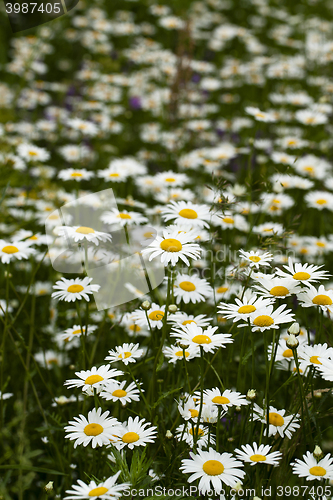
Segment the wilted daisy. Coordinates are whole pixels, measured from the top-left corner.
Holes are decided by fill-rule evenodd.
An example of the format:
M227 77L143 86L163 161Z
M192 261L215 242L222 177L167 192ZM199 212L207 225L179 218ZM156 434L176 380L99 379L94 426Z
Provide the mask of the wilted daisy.
M231 334L214 334L218 328L209 326L204 330L195 324L191 323L186 325L180 325L178 329L174 326L170 334L172 337L176 337L180 343L190 345L194 347L202 347L205 352L211 352L220 347L225 347L226 344L234 342L233 341Z
M162 216L165 221L173 220L175 224L186 225L190 227L208 228L209 226L207 221L211 220L213 216L210 212L210 207L207 205L201 205L195 204L189 201L171 201L162 211Z
M120 423L114 417L108 417L109 411L102 413L102 408L92 409L88 414L88 419L82 415L78 417L74 417L74 420L69 422L69 424L64 428L67 433L65 437L71 440L75 440L74 444L74 448L81 444L86 447L91 442L93 449L97 446L109 445L111 440L113 441L119 429Z
M243 461L251 464L251 466L257 465L258 463L262 463L275 466L279 465L279 462L282 457L282 453L278 451L272 452L270 453L272 446L262 444L258 446L258 444L254 442L253 445L246 444L241 446L241 449L235 449L235 453L238 458Z
M20 260L24 259L28 259L30 255L34 254L37 251L30 247L28 242L22 241L7 242L4 240L0 240L0 252L1 262L5 264L9 263L14 259Z
M137 446L146 446L147 443L151 443L155 441L156 437L156 426L151 426L150 422L145 422L145 418L140 420L138 416L134 417L136 418L129 417L127 422L122 423L116 434L118 438L115 442L112 443L116 448L120 450L126 446L131 449Z
M293 473L299 477L305 477L307 481L327 479L333 479L333 458L329 453L325 457L318 461L310 451L307 451L303 456L303 460L295 459L295 462L291 463L293 469Z
M290 257L288 260L288 265L284 265L283 267L286 271L276 268L276 274L284 278L293 278L296 282L303 283L306 285L311 282L315 282L324 279L328 279L329 275L327 271L323 270L319 270L324 266L320 266L312 265L307 263L303 264L299 263L294 263Z
M292 436L292 433L296 431L296 429L300 427L299 420L299 415L297 414L289 416L285 416L286 410L278 410L272 406L269 406L269 416L268 420L269 424L268 436L275 436L277 433L282 437L286 436L290 440ZM261 408L255 403L254 406L254 413L253 418L256 420L260 420L262 423L267 424L267 412Z
M108 500L114 498L119 498L123 495L123 491L128 489L131 485L128 483L116 484L116 482L121 472L122 471L118 471L115 475L110 477L104 481L100 483L96 483L95 481L90 481L89 485L80 480L77 481L78 485L72 485L73 490L66 490L66 492L69 496L64 497L64 500L90 500L91 498Z
M263 331L271 329L279 329L281 324L287 323L291 323L294 319L294 314L291 314L291 310L289 309L286 310L287 304L283 304L273 311L273 305L269 305L264 308L255 311L250 317L250 322L252 327L252 331Z
M90 284L93 278L86 277L82 279L78 278L72 279L61 278L61 280L56 282L56 283L52 288L60 290L52 293L51 298L54 298L68 302L73 302L76 300L81 300L83 297L86 301L90 302L89 294L92 294L94 292L98 292L100 285L95 285Z
M208 389L204 390L203 395L203 399L205 403L207 403L222 407L224 411L227 411L229 407L236 406L247 405L251 403L239 392L228 390L228 389L221 392L219 388L215 388L213 389ZM195 395L201 398L200 392L196 392Z
M134 382L130 383L125 389L126 381L119 382L115 381L108 381L105 386L103 390L99 396L106 400L115 402L119 400L122 404L124 406L132 401L139 401L140 397L139 396L140 392ZM143 393L144 391L142 388L141 390Z
M93 228L84 226L62 226L57 230L58 236L63 236L67 238L71 238L75 242L80 242L85 240L89 242L93 242L95 245L99 245L99 241L111 241L112 238L111 234L94 230Z
M263 253L259 251L256 251L252 250L249 252L240 249L239 253L241 258L248 262L250 266L250 267L254 267L257 269L261 266L270 266L270 262L274 259L273 255L268 252Z
M104 359L112 363L116 362L121 361L126 365L129 363L135 363L137 359L141 357L144 351L140 347L139 343L135 344L133 343L127 344L129 343L125 343L121 346L116 346L114 350L109 350L109 355Z
M203 451L199 449L197 454L190 452L190 459L183 459L180 469L184 474L191 474L187 481L190 483L200 478L199 485L199 491L204 494L212 489L218 495L223 488L223 484L233 487L240 480L244 479L245 473L242 469L243 463L237 460L229 453L219 453L212 448L207 451Z
M199 244L193 243L197 235L196 231L181 232L174 230L170 232L167 230L163 230L163 237L157 236L154 242L150 243L148 247L144 249L140 252L144 255L149 255L149 261L157 257L161 257L161 261L166 267L170 262L174 267L180 258L188 267L190 264L188 258L198 259L201 251Z
M82 388L82 392L86 392L92 389L96 389L97 392L100 392L105 385L111 380L120 375L124 375L122 371L114 369L110 369L110 367L106 365L103 365L97 368L93 367L89 370L83 370L79 372L75 372L78 378L74 379L67 380L64 384L70 388Z
M212 289L209 283L204 279L202 279L195 275L191 276L186 274L179 274L174 282L174 288L173 293L176 299L177 304L182 301L186 304L190 302L195 303L204 301L206 297L210 296L212 292Z
M298 295L298 299L302 307L310 307L317 306L321 308L324 312L329 311L331 314L333 311L333 290L326 290L324 286L322 285L319 286L318 291L314 286L309 283L306 289L305 289Z

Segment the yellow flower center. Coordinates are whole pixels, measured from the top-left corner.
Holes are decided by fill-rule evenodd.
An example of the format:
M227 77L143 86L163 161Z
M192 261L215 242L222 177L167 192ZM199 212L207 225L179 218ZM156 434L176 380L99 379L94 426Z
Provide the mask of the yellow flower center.
M182 250L182 245L180 241L176 239L172 238L167 238L160 243L160 248L165 251L170 252L178 252Z
M79 329L74 331L73 330L72 335L81 334L82 333L81 329Z
M8 245L2 248L2 252L9 254L13 254L19 252L19 250L16 246L10 245Z
M211 339L208 336L204 335L195 335L197 336L193 337L192 341L198 344L209 344L211 343Z
M323 242L318 241L316 244L318 247L326 247L326 244Z
M199 428L198 431L198 436L200 436L204 435L204 431L203 430ZM193 431L191 427L189 430L189 432L192 436L193 435ZM196 433L196 428L195 430L195 435Z
M129 214L125 213L120 213L116 216L119 218L124 219L131 219L131 216Z
M145 232L143 236L146 238L151 238L153 236L153 232L149 231L147 232Z
M224 470L224 466L223 465L220 461L216 460L207 460L203 465L203 470L207 475L214 476L222 474Z
M198 216L197 212L195 210L191 209L182 209L181 211L180 209L179 215L184 218L191 219L196 219Z
M141 330L141 327L135 324L133 324L129 326L129 328L132 332L133 331L137 332Z
M321 365L322 363L318 360L318 356L311 356L310 358L310 362L312 363Z
M266 456L258 454L253 454L255 455L250 456L250 460L254 462L261 462L266 461Z
M288 358L293 357L293 354L292 349L287 349L283 352L282 356L283 354L283 357Z
M74 172L70 175L73 177L82 177L82 173L76 172Z
M195 285L192 282L186 281L182 282L179 285L180 288L185 291L190 292L194 291L196 289Z
M68 287L67 292L72 293L78 293L84 290L84 287L81 285L77 284L73 284Z
M98 487L93 489L87 494L91 497L96 496L94 497L98 497L108 492L109 490L108 488L104 487Z
M168 182L175 182L176 180L176 179L172 177L165 178L165 181Z
M38 237L34 235L35 236L30 237L29 240L38 240Z
M100 424L95 423L91 423L87 425L86 425L84 429L84 433L88 436L96 436L102 433L104 429L103 428Z
M123 435L122 440L125 443L132 443L137 441L141 438L140 437L136 432L127 432L127 433Z
M29 154L31 156L37 156L37 153L34 151L29 151L28 155Z
M309 273L305 272L298 272L293 275L293 279L298 280L307 280L309 279L311 275Z
M124 397L128 394L127 393L126 391L121 389L116 389L118 390L113 391L112 395L116 397L120 397L118 398Z
M109 174L109 177L119 177L119 174L117 173L113 173Z
M281 427L280 426L284 425L284 421L283 417L279 414L274 412L270 412L269 415L269 423L275 426Z
M217 293L221 294L226 292L229 288L230 287L221 286L223 287L219 287L216 291L217 291Z
M270 294L274 296L285 296L289 294L289 289L283 286L275 286L270 290Z
M190 410L191 418L193 418L198 417L199 413L198 410L194 409L190 409L189 412Z
M183 351L178 351L174 354L179 357L183 357ZM185 351L184 353L186 358L187 357L189 356L189 352Z
M86 378L85 383L85 384L92 385L96 383L104 380L105 379L101 376L96 374L97 375L91 375Z
M321 294L316 296L312 299L312 302L313 304L325 306L326 305L332 305L332 300L329 296Z
M254 116L258 118L265 118L265 115L263 113L259 112L254 115Z
M250 256L249 259L250 260L256 263L260 261L262 259L258 256Z
M95 233L94 229L93 229L89 227L86 227L82 226L78 228L77 228L75 232L82 234L86 234Z
M317 199L316 202L317 204L322 205L326 204L327 202L327 200L323 199Z
M274 322L274 321L270 316L266 315L261 315L256 318L255 318L253 322L255 326L264 327L270 326L275 323Z
M238 310L238 313L242 314L246 314L254 312L256 309L256 307L252 305L243 305L245 306L241 306Z
M155 310L157 311L152 311L148 316L150 320L154 321L158 321L163 319L164 315L164 312L160 310Z
M213 403L220 404L226 404L230 403L230 400L227 398L223 396L215 396L212 400Z
M185 325L193 323L197 324L196 323L194 320L192 320L188 319L190 320L186 320L181 324Z
M314 168L311 166L307 166L302 169L308 172L308 173L312 173L314 172Z
M122 354L120 354L119 353L118 358L123 359L123 357L126 359L131 356L131 352L127 352L127 351Z
M234 223L234 219L231 217L226 217L222 219L223 221L224 222L228 224L232 224Z
M326 474L326 470L323 467L319 466L315 466L309 469L309 473L315 476L324 476Z

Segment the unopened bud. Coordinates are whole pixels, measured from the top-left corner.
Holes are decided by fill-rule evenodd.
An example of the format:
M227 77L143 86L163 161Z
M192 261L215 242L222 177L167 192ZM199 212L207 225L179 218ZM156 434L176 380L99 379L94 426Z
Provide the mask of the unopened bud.
M246 399L250 401L254 401L256 399L257 395L256 390L252 389L248 390L247 394Z
M286 341L286 344L288 348L293 350L297 348L299 344L299 340L294 336L296 335L290 334Z
M230 437L226 440L229 442L233 442L234 440L234 438L232 437Z
M300 331L300 327L298 323L296 322L292 324L288 330L288 333L293 335L295 336L299 335Z
M150 302L147 300L145 300L141 305L142 309L147 310L149 310L151 306Z
M58 403L56 404L62 405L66 404L68 400L67 400L66 396L63 396L63 395L59 397L56 402Z
M69 367L70 370L74 370L75 369L75 365L71 364Z
M241 407L240 406L236 406L235 409L235 411L239 413L240 411L241 413Z
M320 399L322 397L322 393L319 391L315 391L314 393L314 397L318 399Z
M47 483L44 487L45 492L48 493L52 491L53 489L53 481L49 481L49 483Z
M165 437L169 439L173 438L173 435L170 430L167 430L165 436Z
M170 304L168 307L168 311L171 313L175 313L178 309L177 305L174 304Z
M313 454L316 459L321 459L323 455L322 449L317 445L316 444Z
M178 344L181 349L187 349L189 346L190 345L182 341L179 341Z

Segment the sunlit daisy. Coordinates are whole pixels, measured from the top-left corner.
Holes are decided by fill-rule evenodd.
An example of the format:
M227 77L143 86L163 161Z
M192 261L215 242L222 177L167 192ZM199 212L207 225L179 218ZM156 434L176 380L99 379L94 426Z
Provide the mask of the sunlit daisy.
M116 448L120 450L126 446L131 449L137 446L146 446L147 443L151 443L155 441L156 437L156 426L151 426L150 422L145 422L145 418L140 420L138 416L134 417L136 418L129 417L127 422L123 422L120 427L117 431L117 435L118 439L112 443Z
M270 263L273 259L273 255L268 252L253 251L247 252L243 250L240 250L239 252L241 259L242 257L245 261L249 262L250 267L256 267L257 269L261 266L270 266Z
M186 304L190 302L195 303L204 301L206 297L210 296L212 292L212 289L210 285L206 280L194 275L181 274L176 277L176 279L174 282L174 288L173 292L176 299L176 303L178 304L182 301Z
M202 347L205 352L211 352L220 347L225 347L226 344L234 342L233 341L231 334L214 334L219 327L214 327L208 326L205 330L193 323L185 325L179 325L178 329L175 325L173 328L170 335L177 338L183 345L191 345L195 347Z
M203 314L197 315L198 316L191 315L181 311L177 311L177 312L173 314L168 316L168 322L173 323L177 323L185 325L188 324L193 323L197 324L197 326L205 327L209 325L213 320L213 318L210 318Z
M131 211L129 212L126 210L120 211L115 208L110 211L104 213L101 217L101 221L106 224L123 226L128 225L137 225L148 221L148 219L139 213Z
M212 215L210 212L210 207L207 205L201 205L195 204L189 201L181 201L177 202L172 200L162 211L162 216L165 221L173 220L177 224L186 224L190 227L208 228L209 226L208 221L212 220Z
M119 498L123 495L123 491L128 489L131 485L128 483L116 484L116 482L121 472L122 471L118 471L115 475L110 477L104 481L99 483L92 481L88 484L84 483L82 480L78 480L76 485L72 485L73 490L66 490L66 494L70 496L64 497L64 500L90 500L91 498L108 500L114 498Z
M242 469L243 463L237 460L229 453L219 453L212 448L207 451L198 450L197 454L190 452L190 459L183 459L180 469L184 474L191 474L187 481L190 483L200 478L199 485L199 490L203 495L208 491L212 490L219 494L224 484L231 487L244 478L245 473Z
M140 327L141 325L145 326L149 326L152 328L157 327L155 328L161 329L163 326L163 320L165 313L165 305L159 306L158 304L152 303L149 310L145 311L142 309L138 309L133 312L133 317ZM146 319L148 315L148 320Z
M318 461L310 451L307 451L303 456L303 460L297 459L293 463L289 464L292 466L294 475L295 473L299 477L305 477L307 481L327 479L333 479L333 458L329 453L325 457Z
M233 319L234 322L239 321L243 319L247 320L251 314L255 313L258 309L262 309L270 305L274 302L274 298L267 298L259 297L254 294L245 292L243 299L235 299L236 304L221 302L218 307L218 311L227 319Z
M19 241L9 242L4 240L0 240L0 252L1 262L5 264L9 263L14 259L20 260L24 259L28 259L30 255L34 254L37 251L32 248L30 248L29 243L24 241Z
M268 436L275 436L277 433L282 437L286 436L290 440L292 436L292 433L296 431L296 429L300 427L298 414L295 415L285 416L286 410L278 410L272 406L269 407L269 416L268 421L269 423ZM267 412L261 408L255 403L254 406L254 420L260 420L262 423L267 424Z
M140 399L139 395L141 393L134 382L130 383L125 389L126 381L119 382L115 381L108 381L102 392L100 393L100 397L106 400L115 402L119 400L122 404L124 406L132 401L139 401ZM142 388L141 392L145 392Z
M74 417L74 420L69 422L69 425L65 426L66 435L65 437L71 440L75 440L74 447L75 448L82 443L84 447L91 443L93 448L97 446L109 445L115 438L115 436L118 432L120 424L114 417L108 417L109 411L102 413L102 408L90 410L87 418L82 415L78 417Z
M112 235L107 233L94 230L93 228L84 226L62 226L57 230L58 236L63 236L71 239L75 242L80 242L85 240L89 242L92 242L96 245L98 245L100 241L112 241Z
M252 327L252 331L263 331L271 329L271 328L276 329L280 328L280 325L286 323L291 323L294 319L294 314L292 314L290 309L286 310L287 304L283 304L273 311L273 305L269 305L264 308L255 311L250 317L250 322Z
M258 294L265 297L282 298L290 296L292 294L297 294L300 290L296 281L291 277L285 278L281 277L277 277L273 275L267 275L263 276L253 276L257 284L254 284L253 287Z
M286 271L276 268L276 274L282 277L287 278L293 278L297 282L307 284L311 282L315 282L324 279L328 279L329 275L327 271L323 270L319 270L324 266L318 266L306 263L304 264L298 263L294 263L290 257L288 260L288 265L284 265L283 267Z
M262 463L275 466L279 465L279 462L282 457L282 453L278 451L272 452L270 453L272 446L260 444L259 447L257 443L253 442L253 445L246 444L241 446L241 449L235 449L235 453L238 458L243 461L251 464L251 466L257 465L258 463Z
M64 384L69 388L82 388L83 393L92 389L96 389L97 392L100 392L105 385L111 380L120 375L124 375L122 371L114 369L110 369L109 365L103 365L97 368L93 367L89 370L83 370L79 372L75 372L78 378L74 379L67 380Z
M304 288L302 292L298 294L298 299L303 307L307 307L316 306L321 308L324 312L326 311L333 312L333 290L326 290L323 284L319 286L318 290L313 286L309 283L306 289Z
M331 361L333 357L333 348L324 343L325 344L317 344L309 345L303 344L298 350L300 359L300 366L304 371L308 366L312 366L315 368L320 370L320 368L324 360Z
M221 406L226 412L229 407L235 406L248 405L249 401L239 392L233 391L227 389L222 392L217 388L212 389L205 389L203 395L205 403L209 403L217 406ZM196 392L195 395L200 397L200 392Z
M116 346L113 350L109 350L109 355L105 359L106 361L110 361L110 363L121 361L126 365L129 363L134 363L143 355L143 350L138 347L140 347L139 343L135 344L133 343L127 344L129 343L125 343L121 346Z
M322 358L320 362L321 363L320 365L316 367L321 373L321 377L326 380L331 381L333 381L333 360L331 359L324 359Z
M174 365L177 361L181 361L185 358L186 362L196 357L200 356L200 352L199 349L193 346L192 345L187 347L183 350L179 345L169 347L165 346L163 349L163 353L165 357L169 359L169 363L173 363Z
M73 302L76 300L81 300L83 297L86 301L90 302L89 294L92 294L94 292L98 292L100 285L94 285L90 284L93 278L86 277L82 279L78 278L72 279L61 278L61 280L56 282L53 288L60 291L52 293L51 297L68 302Z

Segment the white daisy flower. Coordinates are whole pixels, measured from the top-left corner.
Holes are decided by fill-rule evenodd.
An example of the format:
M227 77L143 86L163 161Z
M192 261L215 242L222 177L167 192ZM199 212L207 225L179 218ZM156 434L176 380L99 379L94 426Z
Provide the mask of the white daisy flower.
M323 360L327 360L331 361L333 357L333 348L324 343L325 344L303 345L297 349L298 351L300 359L300 366L304 372L308 366L312 366L315 368L320 370Z
M140 392L134 382L130 383L125 389L124 386L126 385L126 381L119 382L115 381L107 382L103 390L99 396L106 400L115 402L119 400L122 404L124 406L132 401L139 401L140 397L139 396ZM144 391L142 388L141 390L143 393Z
M112 166L108 168L103 170L99 170L97 173L98 177L104 179L104 181L115 182L119 183L120 182L124 182L129 177L130 173L120 168L117 168Z
M117 435L118 439L114 442L112 444L119 450L123 449L126 446L131 449L137 446L146 446L147 443L151 443L155 441L156 437L156 426L150 426L150 422L145 422L145 419L138 420L140 419L137 415L135 418L129 417L127 422L123 422L121 426L117 431Z
M129 225L136 225L147 222L149 220L144 216L137 212L130 211L124 210L120 212L118 209L115 208L110 211L108 211L102 214L101 219L103 223L112 225L113 224L122 226Z
M82 334L85 334L86 328L85 326L82 326L82 330L80 325L73 325L73 327L67 329L62 333L57 334L57 340L67 343L72 342L79 338ZM97 329L97 325L88 325L87 330L87 335L91 334L93 332Z
M260 108L252 107L246 107L245 109L246 113L247 113L254 117L257 121L268 122L275 122L276 120L273 113L271 112L264 112L259 109Z
M333 479L333 458L329 453L323 458L321 460L317 461L313 454L309 450L303 456L303 460L295 459L295 462L291 463L293 469L293 473L299 477L305 477L307 481L327 479Z
M178 403L178 410L180 414L184 420L188 420L192 419L195 423L196 422L199 415L200 403L197 398L189 395L190 394L186 394L181 398Z
M190 181L187 175L182 173L177 173L173 171L169 170L169 171L157 173L155 176L155 185L161 187L168 187L166 188L182 186Z
M30 255L34 254L37 251L30 247L28 242L22 241L7 242L4 240L0 239L0 252L1 262L5 264L9 263L14 259L20 260L24 259L28 259Z
M207 451L198 450L197 454L190 452L191 459L183 459L180 469L184 474L191 474L187 481L190 483L200 478L199 485L199 491L204 494L212 489L218 494L223 488L223 484L233 487L240 480L244 479L245 473L242 469L243 463L237 460L229 453L219 453L212 448Z
M258 444L254 442L252 446L248 444L240 446L243 449L235 449L235 453L238 458L243 461L251 464L251 466L257 465L259 463L263 463L275 466L279 465L279 461L282 457L282 453L278 451L272 452L270 453L272 446L262 444L258 446Z
M224 302L221 302L218 307L218 311L227 319L231 319L235 322L242 320L247 320L251 314L256 312L258 309L262 309L270 305L274 302L274 298L267 298L259 297L254 294L245 292L243 299L236 298L235 300L236 304L232 304ZM245 325L239 325L244 327Z
M17 151L19 156L25 160L28 161L37 162L35 161L42 162L46 161L50 158L50 154L45 148L41 148L32 144L24 143L19 145L18 144Z
M89 171L85 169L80 169L68 168L58 172L58 178L59 178L66 181L67 180L73 180L78 181L85 180L89 180L94 176L94 172Z
M304 199L308 206L316 209L321 211L326 208L327 209L331 211L333 210L333 194L329 192L325 191L311 191L306 194Z
M296 431L296 429L300 427L299 420L299 415L297 414L289 416L285 415L286 410L278 410L271 405L269 408L269 415L268 419L269 425L268 433L269 437L278 434L282 437L286 436L290 440L292 436L292 433ZM260 420L262 423L267 424L267 415L266 411L261 408L255 403L253 416L254 420Z
M113 240L111 234L106 233L95 230L93 228L84 226L61 226L57 231L58 236L62 236L67 238L71 238L75 243L85 240L89 242L93 242L95 245L99 245L99 240L104 242Z
M165 305L161 306L155 303L152 303L150 309L146 311L139 309L135 310L132 314L133 319L141 326L149 326L147 321L146 312L148 317L151 328L155 327L159 329L163 328L163 320L165 312Z
M258 294L265 297L271 297L276 298L287 297L293 294L297 294L300 290L297 283L290 277L287 278L277 277L273 275L266 275L264 276L254 276L254 280L260 284L254 284L253 287Z
M263 252L251 250L250 252L247 252L241 249L239 252L241 258L250 263L250 267L256 267L257 270L260 266L270 266L270 262L274 259L273 255L268 252Z
M66 490L66 492L69 496L64 497L64 500L83 500L98 499L109 500L115 498L120 498L123 494L122 492L130 487L130 483L115 484L117 479L121 472L122 471L118 471L115 475L110 477L104 481L100 483L96 483L95 481L91 481L88 485L81 480L77 481L78 485L72 485L73 490Z
M186 362L196 357L200 356L200 350L197 348L193 346L189 346L184 350L177 345L169 347L167 346L166 345L163 349L163 353L165 357L169 359L169 363L173 363L174 365L177 361L181 361L185 358Z
M303 291L298 295L298 299L302 307L310 307L317 306L321 308L325 312L327 311L331 313L333 312L333 290L326 290L324 286L322 285L319 286L318 291L314 286L309 283L307 289L303 289Z
M176 311L178 312L172 314L172 315L168 316L168 322L173 323L185 325L188 324L193 323L197 324L197 326L205 327L209 325L213 320L213 318L209 318L205 315L203 314L195 316L194 315L190 315L186 313L181 311Z
M53 288L59 290L51 294L51 298L54 298L68 302L73 302L76 300L81 300L82 296L88 303L90 300L88 295L94 292L98 292L100 285L94 285L90 284L93 278L86 277L82 279L78 278L68 280L65 278L61 278L61 280L57 281Z
M199 278L200 277L194 275L192 276L185 274L179 274L174 282L174 288L173 292L176 299L176 303L178 304L182 301L186 304L190 302L195 303L205 301L205 297L209 297L212 293L213 290L207 280Z
M191 227L197 227L202 228L204 227L209 228L208 220L209 221L214 217L210 212L210 207L207 205L203 205L195 204L190 201L171 201L162 211L162 218L166 221L173 220L175 224L183 225L183 224L187 225Z
M333 360L329 359L324 359L322 358L320 362L321 364L317 367L321 373L321 377L326 380L331 381L333 381Z
M167 229L163 231L163 237L157 236L154 242L150 243L148 247L144 249L140 252L144 255L149 255L149 261L157 257L161 257L161 262L166 266L170 263L174 267L180 258L188 267L190 264L187 257L197 260L196 259L200 257L201 248L198 244L193 243L197 235L196 231L181 232L174 230L170 232Z
M236 406L247 405L251 403L239 392L233 391L227 389L222 392L217 387L213 389L208 389L204 390L203 397L204 403L207 403L222 407L224 411L227 411L229 407ZM200 392L196 392L195 395L200 398L201 398Z
M184 441L192 448L194 445L194 437L198 436L196 443L199 449L207 446L208 444L209 430L208 426L200 425L197 433L197 423L192 427L192 423L188 422L178 426L175 431L175 436L178 441ZM215 438L211 434L210 439L210 444L215 445ZM193 427L195 428L193 432Z
M173 327L170 335L177 338L182 344L186 345L186 344L197 348L202 347L205 352L211 352L220 347L225 347L225 344L232 343L233 341L231 334L215 334L215 331L219 328L209 326L204 330L195 324L191 323L186 325L179 325L179 328Z
M324 270L319 270L324 266L318 266L306 263L305 264L297 263L293 263L292 258L289 257L288 261L288 265L284 265L283 267L286 271L276 268L276 274L284 278L293 278L296 282L305 284L306 285L311 282L315 282L324 279L328 279L329 276L331 276L328 272Z
M77 375L78 379L73 379L67 380L64 384L68 389L73 388L82 388L82 391L85 392L90 391L90 389L95 389L99 393L109 381L120 375L124 375L122 371L114 369L110 369L109 365L103 365L97 368L93 367L89 370L83 370L79 372L75 372L75 375Z
M294 321L294 314L290 314L291 310L290 309L284 310L288 306L285 304L283 304L273 311L273 305L269 305L262 309L255 311L250 317L250 321L252 328L252 332L259 331L263 332L272 328L279 329L281 324L290 322ZM243 325L247 325L246 323Z
M129 343L125 343L121 346L116 346L114 350L109 350L109 355L105 359L106 361L110 361L110 363L121 361L126 365L129 363L135 363L137 359L141 357L144 351L138 347L140 347L140 343L135 344L133 343L127 344Z
M74 448L81 444L86 447L91 442L93 449L97 446L109 445L111 440L113 441L118 432L120 424L116 418L108 417L109 411L102 413L102 408L96 409L92 409L88 414L88 419L82 415L78 417L74 417L74 420L69 422L69 425L64 428L67 433L65 437L71 440L75 440L74 444Z

